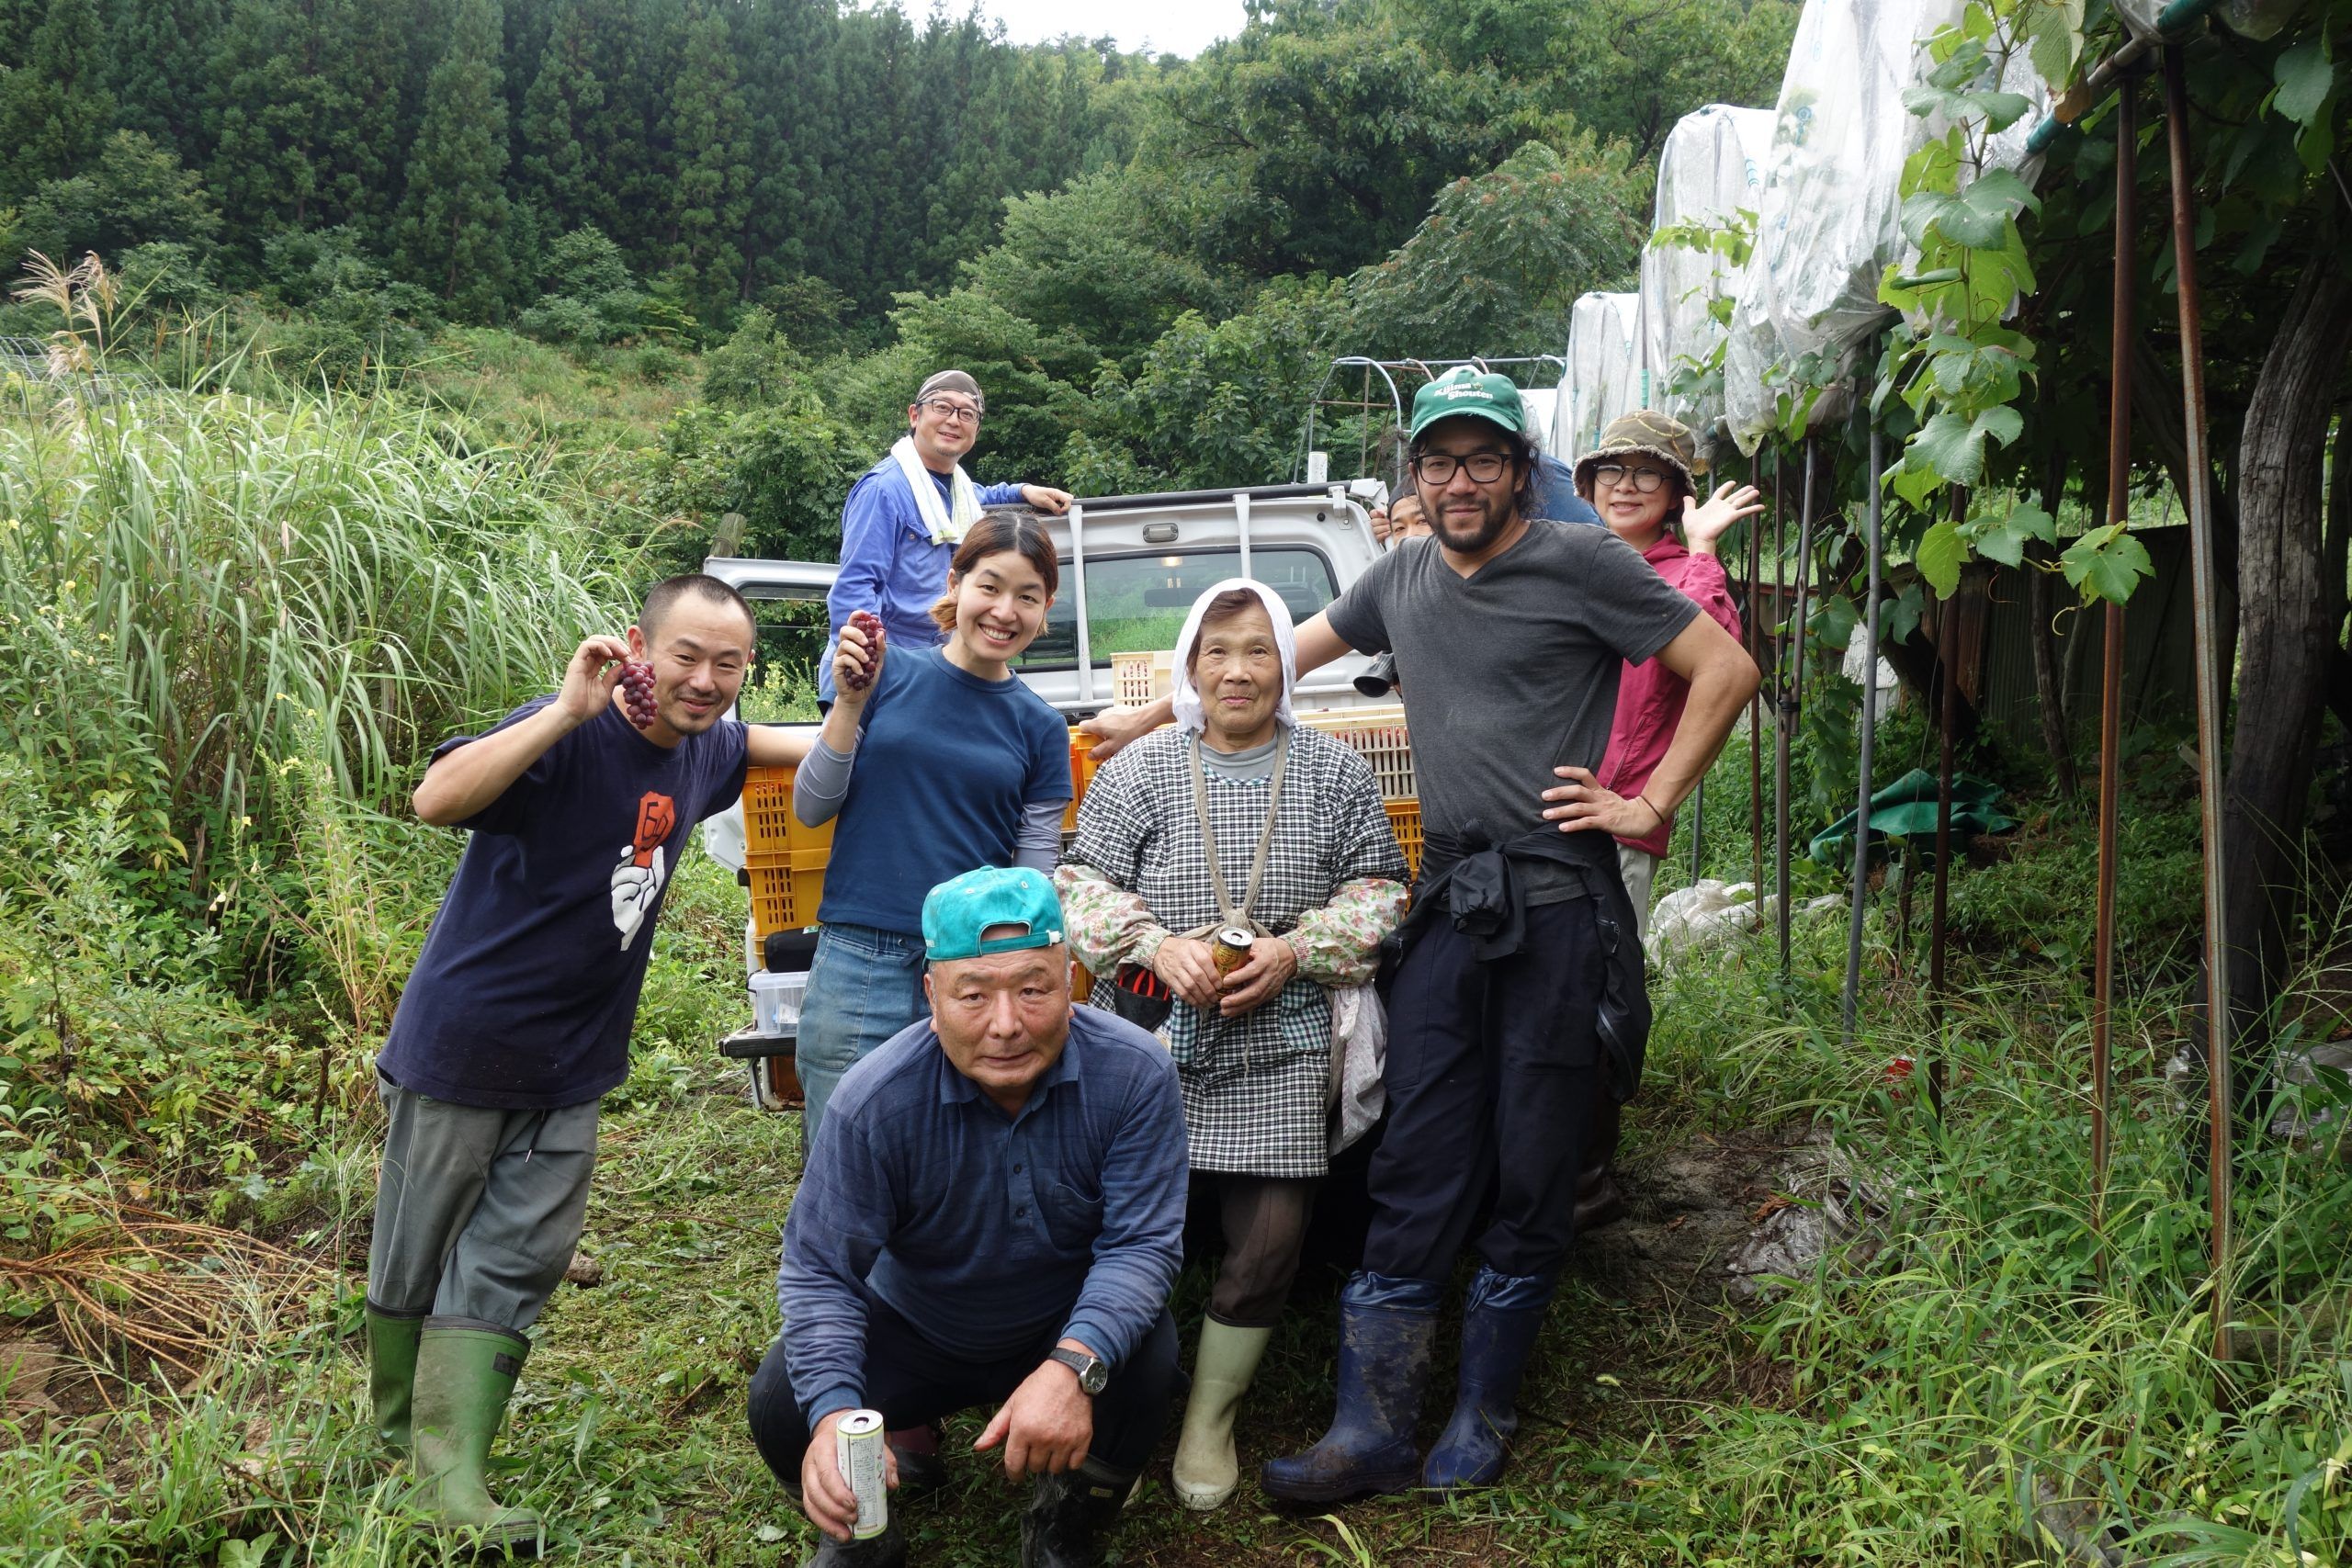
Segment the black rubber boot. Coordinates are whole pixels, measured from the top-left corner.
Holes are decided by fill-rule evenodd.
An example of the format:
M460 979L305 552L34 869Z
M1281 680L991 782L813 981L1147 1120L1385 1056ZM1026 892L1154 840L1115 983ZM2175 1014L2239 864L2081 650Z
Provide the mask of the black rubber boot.
M1306 1453L1269 1461L1261 1472L1266 1493L1283 1501L1322 1504L1366 1495L1402 1492L1418 1484L1421 1464L1413 1434L1430 1371L1440 1292L1438 1283L1358 1273L1342 1292L1336 1410L1332 1426Z
M1626 1204L1614 1173L1613 1161L1620 1143L1622 1106L1606 1091L1599 1094L1587 1132L1584 1165L1579 1172L1575 1201L1574 1234L1581 1235L1616 1223L1625 1215Z
M820 1535L820 1550L803 1562L802 1568L904 1568L908 1561L908 1546L896 1517L891 1518L882 1534L867 1540L839 1540L829 1535Z
M1098 1568L1104 1559L1101 1539L1115 1523L1136 1476L1118 1471L1090 1456L1075 1472L1040 1476L1023 1517L1021 1568Z
M947 1466L939 1446L942 1429L936 1422L924 1428L912 1428L913 1433L927 1433L930 1441L921 1448L902 1445L898 1431L888 1434L888 1439L898 1462L899 1483L893 1496L899 1501L911 1502L933 1496L944 1489L950 1479Z
M1547 1278L1501 1276L1482 1265L1468 1294L1464 1319L1457 1402L1447 1428L1430 1451L1422 1472L1422 1484L1443 1492L1487 1486L1498 1480L1508 1463L1509 1443L1518 1426L1516 1404L1522 1375L1544 1319L1554 1283Z

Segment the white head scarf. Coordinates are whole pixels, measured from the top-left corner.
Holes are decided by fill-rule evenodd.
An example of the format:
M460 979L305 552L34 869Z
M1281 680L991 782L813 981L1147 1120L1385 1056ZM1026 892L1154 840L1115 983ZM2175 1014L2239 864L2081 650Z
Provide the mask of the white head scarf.
M1238 589L1254 592L1265 609L1274 633L1281 660L1282 688L1276 713L1277 723L1296 727L1290 692L1296 682L1296 660L1292 615L1277 592L1259 581L1237 577L1217 583L1204 592L1192 607L1176 645L1172 689L1174 721L1180 729L1199 732L1205 728L1203 701L1191 674L1193 654L1206 607L1220 593Z

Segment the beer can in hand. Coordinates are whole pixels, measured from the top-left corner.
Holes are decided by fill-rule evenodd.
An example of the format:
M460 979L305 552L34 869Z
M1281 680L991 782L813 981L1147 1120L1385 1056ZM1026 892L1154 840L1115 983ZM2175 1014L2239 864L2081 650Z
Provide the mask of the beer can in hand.
M1254 939L1249 930L1237 926L1231 926L1216 931L1212 939L1211 953L1213 963L1221 977L1230 974L1248 961Z
M876 1410L863 1409L847 1413L836 1427L836 1450L838 1469L855 1498L857 1509L853 1533L856 1540L869 1540L880 1536L888 1527L887 1439L883 1416Z

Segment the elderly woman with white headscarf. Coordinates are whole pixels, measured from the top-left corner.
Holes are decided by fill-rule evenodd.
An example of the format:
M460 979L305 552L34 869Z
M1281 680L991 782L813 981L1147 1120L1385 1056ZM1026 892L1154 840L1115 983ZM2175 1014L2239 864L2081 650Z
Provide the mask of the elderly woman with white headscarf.
M1180 1069L1195 1191L1215 1189L1227 1249L1211 1297L1173 1476L1180 1499L1195 1509L1219 1506L1238 1485L1233 1419L1294 1280L1316 1187L1327 1170L1327 1120L1334 1089L1331 989L1369 982L1382 940L1402 918L1407 870L1369 766L1344 744L1297 724L1289 701L1296 668L1290 615L1279 595L1257 582L1237 578L1214 586L1194 604L1176 647L1175 725L1129 745L1105 766L1084 795L1074 840L1057 874L1074 953L1097 978L1091 1001L1157 1029ZM1227 957L1247 957L1222 974L1215 952L1227 931Z

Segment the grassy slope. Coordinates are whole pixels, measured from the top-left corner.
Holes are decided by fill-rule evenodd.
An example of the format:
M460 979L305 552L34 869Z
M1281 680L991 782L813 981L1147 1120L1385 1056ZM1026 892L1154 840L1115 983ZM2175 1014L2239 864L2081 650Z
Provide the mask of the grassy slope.
M2203 1347L2200 1196L2172 1155L2188 1124L2169 1108L2158 1068L2177 1028L2172 991L2134 996L2119 1028L2120 1122L2109 1283L2091 1269L2079 989L2048 971L1994 970L1954 1010L1951 1114L1942 1127L1879 1084L1888 1055L1924 1048L1917 1000L1881 947L1871 968L1880 1021L1850 1049L1824 1031L1843 932L1834 925L1804 936L1786 1021L1766 947L1744 947L1666 977L1648 1097L1632 1122L1636 1177L1662 1153L1785 1134L1792 1114L1830 1129L1894 1208L1894 1241L1874 1259L1830 1266L1760 1311L1722 1308L1667 1260L1582 1264L1564 1290L1532 1376L1519 1462L1507 1486L1475 1499L1355 1504L1327 1518L1267 1513L1253 1496L1205 1520L1174 1507L1159 1471L1132 1510L1120 1546L1127 1563L1578 1562L1978 1563L2021 1562L2019 1494L2075 1474L2134 1527L2175 1526L2173 1562L2273 1562L2292 1527L2305 1562L2339 1562L2352 1536L2352 1368L2335 1339L2294 1336L2279 1369L2242 1371L2237 1417L2222 1414ZM734 1021L735 890L699 859L683 872L649 998L637 1075L608 1112L585 1247L605 1269L601 1287L558 1291L506 1438L507 1491L559 1520L559 1561L636 1565L797 1562L808 1536L753 1454L741 1419L745 1383L775 1329L770 1273L798 1156L797 1122L753 1111L706 1042ZM219 1383L117 1430L103 1470L117 1490L96 1517L55 1427L1 1537L74 1548L57 1562L209 1562L218 1535L301 1541L290 1562L391 1564L431 1556L398 1521L396 1474L366 1452L356 1341L335 1342L326 1299L265 1351L232 1358ZM2241 1209L2251 1316L2352 1291L2339 1225L2352 1201L2346 1168L2265 1148ZM1311 1440L1327 1415L1333 1276L1309 1270L1241 1428L1245 1463ZM928 1563L1009 1562L1023 1491L967 1459L951 1499L909 1513ZM343 1238L342 1320L361 1280L368 1125L338 1134L345 1180L316 1198L323 1235ZM1196 1312L1203 1279L1188 1270L1179 1308Z
M1207 1520L1182 1515L1155 1474L1120 1541L1131 1564L1526 1562L1973 1564L2030 1560L2013 1540L2041 1485L2103 1495L2108 1513L2187 1562L2342 1563L2352 1538L2352 1363L2335 1327L2290 1330L2273 1367L2243 1369L2225 1412L2203 1351L2202 1193L2177 1153L2193 1121L2172 1107L2159 1070L2182 1030L2179 961L2197 873L2183 776L2159 747L2134 767L2124 890L2128 1001L2118 1029L2119 1136L2106 1280L2091 1265L2081 972L2091 861L2080 822L2035 814L2012 857L1959 878L1954 918L1967 949L1947 1053L1954 1086L1943 1124L1884 1092L1880 1070L1896 1051L1925 1055L1917 953L1875 925L1862 1040L1836 1040L1842 927L1807 931L1785 992L1764 949L1742 945L1663 977L1648 1094L1632 1119L1637 1223L1595 1242L1565 1287L1531 1381L1519 1461L1507 1486L1475 1499L1352 1505L1328 1520L1263 1513L1252 1495ZM377 1126L365 1095L368 1038L318 1033L324 1007L296 994L200 1043L198 993L123 987L133 966L151 983L187 934L164 924L115 931L119 905L98 888L51 901L83 957L53 947L72 984L99 989L77 1012L158 1037L109 1085L41 1061L26 1084L62 1083L76 1119L44 1122L0 1100L0 1192L16 1214L47 1188L74 1206L43 1245L110 1247L92 1304L135 1313L142 1282L208 1292L219 1355L198 1376L135 1377L113 1418L87 1382L31 1370L56 1340L20 1237L0 1247L0 1298L29 1314L23 1336L0 1336L0 1563L410 1564L437 1556L399 1517L400 1475L368 1450L356 1327ZM504 1443L506 1491L558 1521L558 1561L624 1564L796 1562L808 1537L752 1452L740 1411L749 1373L775 1331L770 1272L798 1159L795 1121L756 1114L708 1045L741 1021L741 893L696 856L679 868L639 1024L637 1073L609 1108L587 1240L605 1282L557 1292ZM1839 1260L1758 1311L1722 1309L1690 1270L1705 1258L1667 1241L1774 1203L1773 1142L1807 1124L1834 1135L1892 1212L1883 1249ZM2275 1322L2352 1295L2346 1168L2262 1145L2240 1206L2245 1312ZM388 821L359 842L295 833L292 874L333 863L358 886L313 893L363 919L361 945L379 957L417 939L452 846ZM1305 1278L1241 1431L1245 1462L1310 1441L1328 1415L1333 1277ZM952 1499L910 1516L932 1563L1006 1562L1022 1493L964 1461ZM168 1117L170 1170L109 1154L114 1103L159 1100L166 1075L193 1109ZM135 1212L153 1191L287 1247L276 1262L223 1231L168 1252ZM1709 791L1713 869L1744 875L1745 757L1736 746ZM6 973L9 1052L26 1055L54 999L54 968ZM1679 1159L1722 1177L1708 1203L1667 1213L1663 1172ZM23 865L69 863L28 815L10 852ZM338 1091L311 1122L309 1066L268 1066L322 1062ZM58 1182L60 1125L79 1145L71 1189ZM40 910L11 882L0 928ZM1188 1324L1203 1292L1197 1267L1179 1292ZM261 1089L220 1083L228 1066L253 1066ZM624 425L658 416L650 402L613 414ZM542 403L570 398L560 367Z

